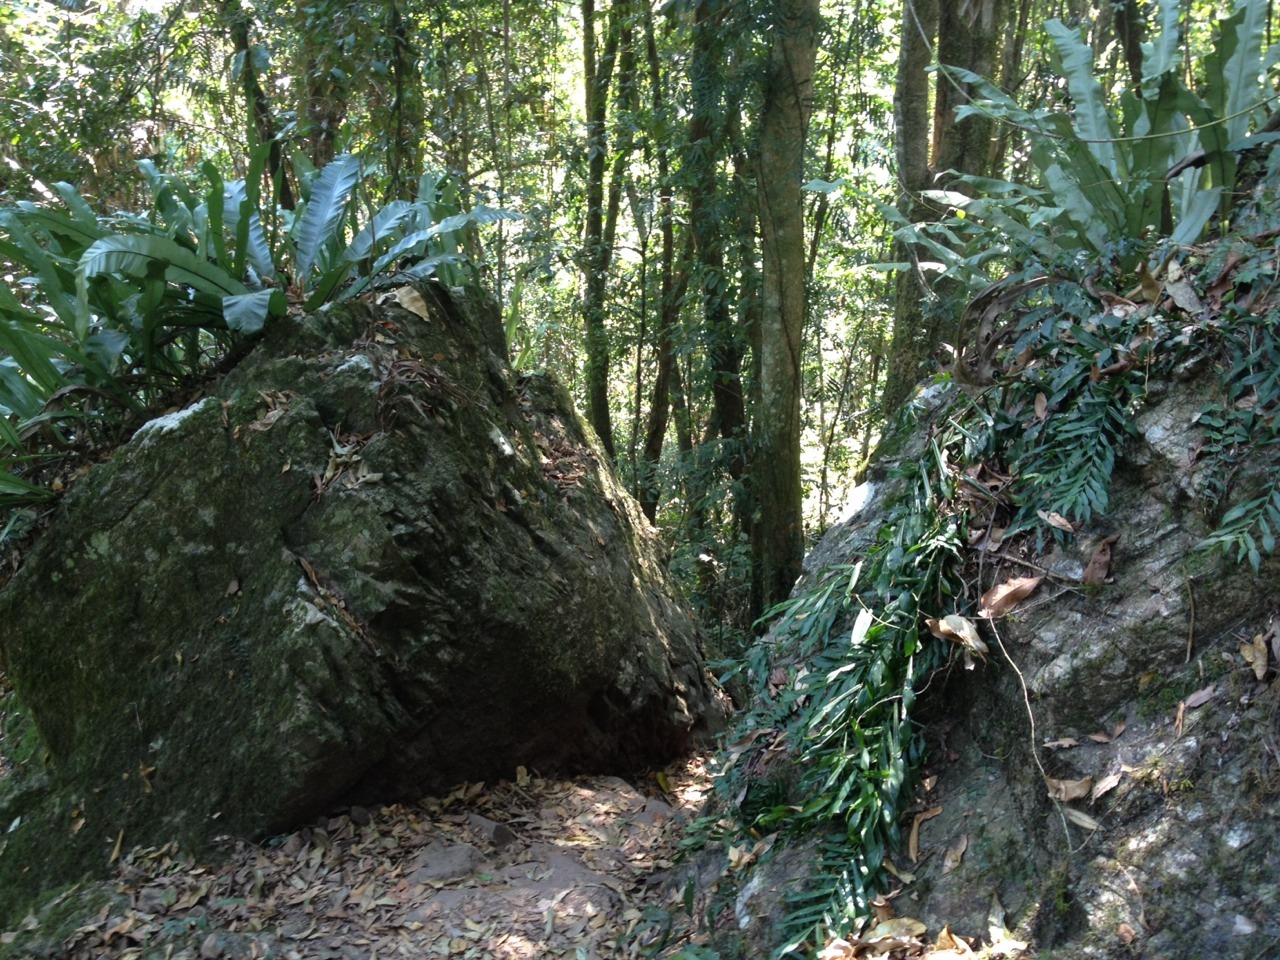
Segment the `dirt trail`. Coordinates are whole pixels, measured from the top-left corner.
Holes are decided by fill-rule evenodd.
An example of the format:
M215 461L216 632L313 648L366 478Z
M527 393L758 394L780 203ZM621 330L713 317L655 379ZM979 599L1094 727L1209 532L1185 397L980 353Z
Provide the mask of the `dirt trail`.
M236 844L222 864L202 864L169 848L129 851L120 857L116 902L85 922L63 948L67 958L302 958L306 960L445 957L519 960L548 957L625 958L642 956L662 939L671 941L670 917L680 912L679 894L660 882L675 858L684 823L697 814L710 783L701 760L691 760L665 773L670 790L638 788L616 777L583 777L564 781L522 776L519 783L463 786L445 798L368 810L357 807L260 846Z

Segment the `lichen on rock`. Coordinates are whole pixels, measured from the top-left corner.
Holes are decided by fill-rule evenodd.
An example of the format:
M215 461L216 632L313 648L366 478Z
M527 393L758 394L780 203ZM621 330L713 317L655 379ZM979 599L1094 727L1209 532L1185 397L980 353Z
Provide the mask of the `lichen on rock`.
M27 894L106 868L113 846L178 840L196 848L218 835L261 836L340 804L408 796L513 774L518 763L546 771L621 771L672 757L719 716L692 621L673 595L642 517L615 479L560 388L544 376L516 377L506 365L500 323L491 307L424 286L425 317L393 306L350 303L282 323L206 397L146 425L66 496L53 523L0 595L3 663L47 751L41 789L0 809L14 823L0 857L0 912L21 909Z

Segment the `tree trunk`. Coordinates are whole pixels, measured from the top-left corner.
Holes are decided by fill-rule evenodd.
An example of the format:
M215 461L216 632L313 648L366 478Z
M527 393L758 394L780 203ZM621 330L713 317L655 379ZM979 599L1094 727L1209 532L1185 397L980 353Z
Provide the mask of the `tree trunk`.
M392 47L391 73L393 77L394 99L391 105L393 121L387 132L387 162L388 176L387 199L415 200L422 169L422 126L424 115L421 79L417 56L400 11L398 0L391 0L387 5L387 37Z
M237 0L227 0L223 6L223 13L228 22L232 43L240 69L240 79L249 115L248 132L251 151L258 144L270 144L267 163L267 171L276 190L276 201L282 209L293 210L295 203L280 144L277 139L274 118L267 98L259 80L251 40L251 18Z
M596 17L594 0L582 0L584 75L588 168L586 194L586 217L582 258L584 277L584 315L588 417L610 459L616 456L608 398L610 346L605 321L604 299L610 250L605 238L605 209L604 186L607 148L605 126L608 92L616 44L616 32L611 30L602 57L597 58Z
M958 107L973 100L977 93L971 84L945 81L937 84L935 96L933 167L939 175L949 171L968 174L989 175L995 154L993 139L995 124L993 119L980 115L972 115L957 123L956 114ZM940 19L938 29L938 58L941 63L962 67L988 79L995 75L998 32L1003 26L1003 0L975 0L969 3L939 3Z
M813 76L820 16L818 0L773 0L771 12L771 43L764 88L757 163L757 179L762 246L761 375L759 409L755 418L751 469L753 572L753 606L758 612L786 598L800 572L803 556L803 531L800 444L801 345L806 306L804 282L805 250L802 186L805 141L813 96Z
M901 190L897 208L909 221L920 222L927 212L915 200L929 185L931 177L928 161L929 137L929 79L926 70L931 62L931 42L937 31L938 15L937 0L905 0L902 35L894 100L896 157ZM929 294L918 266L918 252L915 245L896 239L894 260L907 266L896 275L893 330L882 402L886 417L892 416L910 397L923 364L932 349L932 333L926 329L926 316L923 304Z

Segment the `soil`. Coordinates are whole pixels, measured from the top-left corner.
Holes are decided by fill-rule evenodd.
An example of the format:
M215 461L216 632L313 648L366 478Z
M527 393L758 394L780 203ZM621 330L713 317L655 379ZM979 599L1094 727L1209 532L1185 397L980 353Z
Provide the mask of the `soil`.
M68 958L165 958L171 960L278 957L312 960L411 957L491 958L495 960L554 957L615 958L647 956L689 935L672 929L672 917L680 913L681 892L663 881L674 864L685 823L699 811L710 784L703 759L693 757L637 785L612 776L546 780L521 771L517 782L462 785L447 796L371 809L355 807L259 845L227 842L223 861L198 860L170 847L118 851L114 899L62 940L59 955ZM23 932L43 940L37 918L29 915ZM20 936L16 931L0 935L0 954ZM40 915L57 915L57 904Z

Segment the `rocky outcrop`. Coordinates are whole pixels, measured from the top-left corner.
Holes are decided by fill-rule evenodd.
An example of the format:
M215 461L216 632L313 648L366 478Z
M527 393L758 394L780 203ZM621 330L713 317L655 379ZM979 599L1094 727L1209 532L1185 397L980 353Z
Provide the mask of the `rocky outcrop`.
M1115 467L1109 512L1044 554L995 550L969 568L971 597L999 581L1047 570L1038 590L1006 616L981 627L992 654L972 671L955 666L934 676L918 707L929 746L924 789L901 823L904 839L918 819L918 863L903 848L889 855L901 876L891 910L924 923L930 942L944 929L984 940L1003 926L1043 957L1257 957L1271 950L1280 931L1280 813L1277 662L1280 651L1280 559L1263 556L1260 570L1199 546L1214 528L1215 518L1202 508L1209 464L1198 455L1204 386L1193 380L1156 386L1135 418L1137 432ZM821 859L811 840L775 849L734 876L730 939L755 956L775 947L782 893L804 889ZM828 568L862 559L885 523L887 507L904 492L896 464L927 455L928 432L920 429L891 461L877 464L853 515L829 531L809 558L798 593L814 588ZM1251 463L1237 473L1233 503L1268 479L1266 463ZM1084 576L1100 544L1115 537L1106 578ZM780 661L794 665L798 653L784 637L770 636ZM923 406L946 401L931 392Z
M197 847L218 834L258 837L342 804L404 797L531 770L620 772L673 756L716 719L716 699L703 671L694 625L672 595L641 514L615 481L558 385L544 376L515 377L508 367L497 312L428 287L402 289L385 305L346 304L282 324L208 395L146 424L112 458L79 481L20 570L0 594L4 667L43 746L1 795L0 913L36 890L106 866L117 848L177 840Z

